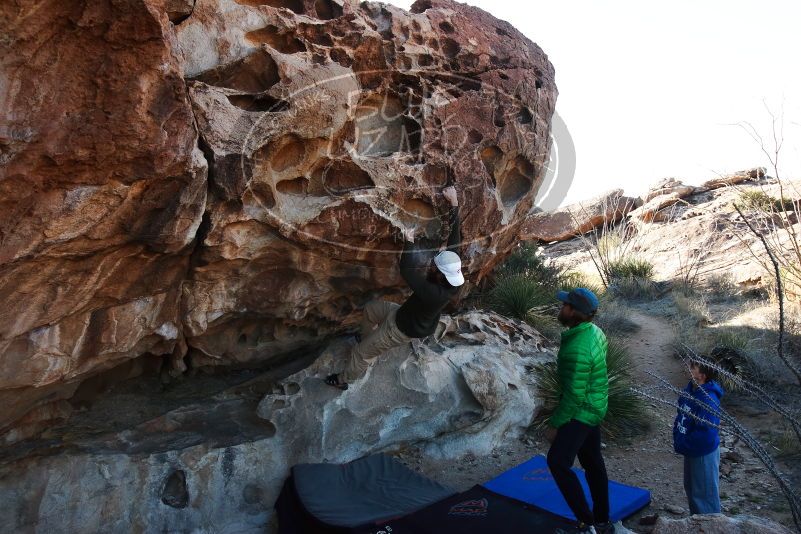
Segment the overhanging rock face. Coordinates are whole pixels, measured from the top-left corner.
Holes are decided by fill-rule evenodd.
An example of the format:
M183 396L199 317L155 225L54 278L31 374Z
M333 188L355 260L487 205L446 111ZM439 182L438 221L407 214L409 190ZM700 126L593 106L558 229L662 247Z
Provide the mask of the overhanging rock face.
M396 267L403 239L437 246L444 238L442 187L453 183L460 192L466 275L475 284L512 249L543 177L556 94L554 71L542 50L509 25L475 8L451 1L416 2L411 13L380 4L316 0L198 0L194 3L147 1L122 7L101 2L51 1L43 5L20 1L0 7L9 38L0 43L2 77L0 121L0 186L2 190L0 261L0 400L8 408L0 418L0 430L22 418L35 428L70 411L63 403L101 372L129 364L124 377L140 372L131 362L146 354L164 356L179 373L188 352L192 366L261 362L354 325L364 302L378 295L399 298L404 288Z
M552 68L542 51L510 26L477 9L454 2L418 2L410 13L387 5L300 1L198 0L192 15L176 29L202 145L210 163L210 198L206 212L207 226L184 292L185 325L189 344L205 354L204 363L226 360L246 361L288 349L357 321L362 306L373 292L396 293L403 285L395 265L402 237L428 238L435 247L443 242L448 207L440 195L442 187L453 183L461 193L467 271L472 283L483 277L513 245L542 178L555 97Z

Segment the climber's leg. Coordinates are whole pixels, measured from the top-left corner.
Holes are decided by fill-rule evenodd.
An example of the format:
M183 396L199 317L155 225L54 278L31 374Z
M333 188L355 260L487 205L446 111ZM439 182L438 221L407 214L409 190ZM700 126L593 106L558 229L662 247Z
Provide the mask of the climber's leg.
M404 334L398 329L395 318L399 305L394 303L386 302L381 310L373 310L378 314L384 315L383 319L376 329L367 334L351 351L350 358L345 370L339 377L340 382L348 383L363 376L374 359L381 354L391 349L410 341L409 337Z
M398 307L397 304L383 300L376 299L367 303L364 308L360 328L362 339L366 338L373 330L383 322L392 311Z

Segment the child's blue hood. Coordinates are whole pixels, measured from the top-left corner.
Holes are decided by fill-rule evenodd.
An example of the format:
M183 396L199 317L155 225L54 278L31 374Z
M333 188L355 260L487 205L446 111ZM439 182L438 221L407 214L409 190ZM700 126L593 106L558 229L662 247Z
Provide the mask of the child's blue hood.
M717 397L718 403L724 395L724 390L720 384L716 381L710 381L700 385L700 389L701 388L711 395L715 395ZM703 400L703 395L697 396Z

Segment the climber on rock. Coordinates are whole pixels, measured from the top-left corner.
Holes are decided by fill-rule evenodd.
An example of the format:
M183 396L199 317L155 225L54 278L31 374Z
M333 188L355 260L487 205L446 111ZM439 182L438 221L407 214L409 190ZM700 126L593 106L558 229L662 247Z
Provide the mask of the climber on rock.
M365 306L361 328L362 339L352 350L344 372L330 375L324 380L327 384L343 390L347 389L349 383L363 376L374 360L382 353L398 346L408 343L411 339L427 337L434 332L443 309L456 295L464 280L461 270L461 260L457 252L461 240L457 193L453 186L443 189L443 195L451 204L450 234L446 249L435 256L432 261L427 256L424 263L418 259L419 252L406 243L400 259L400 273L414 293L401 305L383 300L373 300Z

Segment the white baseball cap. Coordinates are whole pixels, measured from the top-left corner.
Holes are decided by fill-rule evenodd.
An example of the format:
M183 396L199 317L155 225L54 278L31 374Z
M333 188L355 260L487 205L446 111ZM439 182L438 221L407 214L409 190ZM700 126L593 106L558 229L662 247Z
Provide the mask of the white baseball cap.
M464 282L464 278L461 271L461 260L458 254L447 250L438 254L434 259L435 264L439 271L443 273L449 283L455 287L461 286Z

